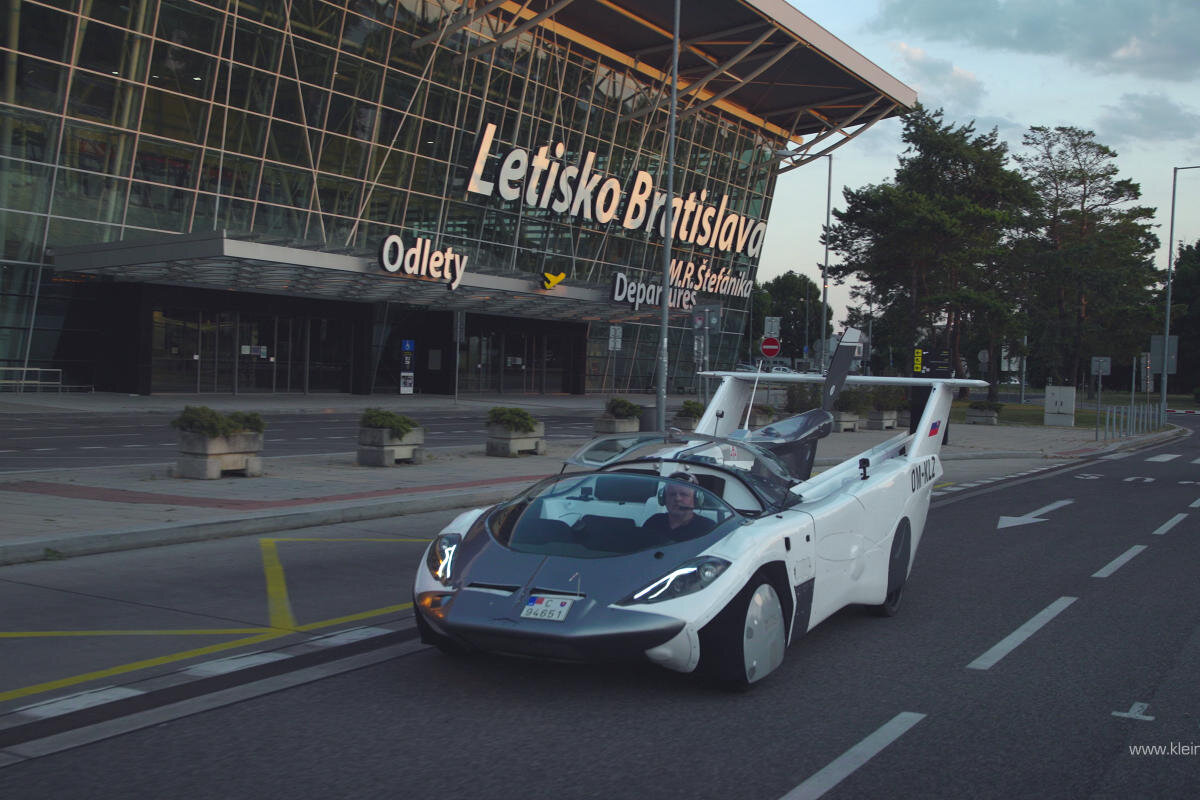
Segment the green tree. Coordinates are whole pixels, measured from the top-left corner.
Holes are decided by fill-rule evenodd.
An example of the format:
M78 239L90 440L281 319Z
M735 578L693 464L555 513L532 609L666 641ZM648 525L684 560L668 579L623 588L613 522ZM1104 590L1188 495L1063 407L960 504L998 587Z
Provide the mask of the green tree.
M846 208L833 212L838 222L826 232L831 247L843 260L829 271L839 283L852 279L862 284L851 295L871 304L876 357L889 348L903 353L905 366L914 347L947 348L960 374L967 373L961 352L972 323L992 332L989 350L1015 335L1018 325L1013 309L1013 287L1022 283L1009 256L1010 245L1027 231L1036 196L1023 175L1008 166L1008 150L995 131L977 134L972 123L957 125L943 122L943 113L919 107L905 117L903 139L907 146L892 181L843 192Z
M1152 260L1159 241L1150 228L1154 209L1133 205L1140 197L1140 187L1131 180L1119 178L1115 151L1096 141L1093 132L1071 127L1032 127L1022 140L1026 150L1016 158L1041 200L1029 261L1031 289L1026 305L1030 322L1031 366L1036 377L1077 386L1085 381L1091 355L1107 355L1125 361L1144 348L1156 317L1154 291L1159 279Z
M1172 313L1171 318L1172 334L1179 336L1177 374L1172 380L1175 390L1189 392L1200 386L1200 329L1200 240L1193 244L1180 246L1175 257L1172 287ZM1159 326L1155 332L1161 336L1161 314Z
M781 355L792 358L803 358L805 345L810 346L810 358L821 339L821 289L812 279L793 271L789 271L762 285L767 302L766 316L780 316ZM826 305L826 337L831 329L833 317L830 309Z

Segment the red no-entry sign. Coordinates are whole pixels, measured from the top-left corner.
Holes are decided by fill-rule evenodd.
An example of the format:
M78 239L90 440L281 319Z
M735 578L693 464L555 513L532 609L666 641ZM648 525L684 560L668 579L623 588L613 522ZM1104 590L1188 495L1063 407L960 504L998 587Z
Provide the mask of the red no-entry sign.
M762 354L767 357L773 357L778 355L781 349L780 340L774 337L764 337L760 345L760 349Z

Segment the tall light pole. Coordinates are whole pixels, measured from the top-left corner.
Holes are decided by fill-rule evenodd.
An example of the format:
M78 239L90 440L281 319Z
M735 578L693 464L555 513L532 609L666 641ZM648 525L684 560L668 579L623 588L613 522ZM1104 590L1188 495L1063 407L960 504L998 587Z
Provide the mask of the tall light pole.
M672 203L677 109L677 92L680 37L680 0L675 0L673 29L670 98L670 106L668 115L665 219L666 231L664 239L659 354L656 412L657 430L666 430L666 413L668 370L669 308L671 252L673 239Z
M1167 391L1167 359L1171 314L1172 274L1175 249L1174 234L1174 228L1176 188L1178 172L1190 169L1200 169L1200 164L1191 166L1179 167L1173 167L1168 246L1168 266L1164 333L1160 364L1161 375L1160 398L1161 402L1160 413L1165 414L1167 403L1166 399Z
M822 157L828 158L827 181L827 198L826 209L824 259L821 272L822 286L821 296L822 300L820 337L821 345L821 372L825 372L828 364L826 326L828 285L827 280L827 273L829 257L828 230L830 223L831 201L832 163L832 154L826 154Z

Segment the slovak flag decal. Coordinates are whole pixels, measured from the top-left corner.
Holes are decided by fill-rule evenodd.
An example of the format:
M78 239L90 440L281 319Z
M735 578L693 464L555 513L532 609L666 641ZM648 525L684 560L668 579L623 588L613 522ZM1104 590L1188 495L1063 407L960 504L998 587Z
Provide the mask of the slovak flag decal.
M931 426L930 431L928 435L930 437L936 436L938 434L940 427L940 421L934 421Z

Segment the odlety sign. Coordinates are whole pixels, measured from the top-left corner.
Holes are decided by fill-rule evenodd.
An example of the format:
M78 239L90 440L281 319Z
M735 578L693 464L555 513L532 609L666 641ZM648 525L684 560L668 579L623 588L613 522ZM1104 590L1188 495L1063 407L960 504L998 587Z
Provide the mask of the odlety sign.
M379 260L383 269L394 274L402 270L406 275L424 277L446 281L448 290L452 291L457 288L467 268L468 256L461 253L456 253L452 247L441 250L433 249L433 239L417 237L410 248L406 248L405 243L401 236L393 234L386 237L381 244Z

